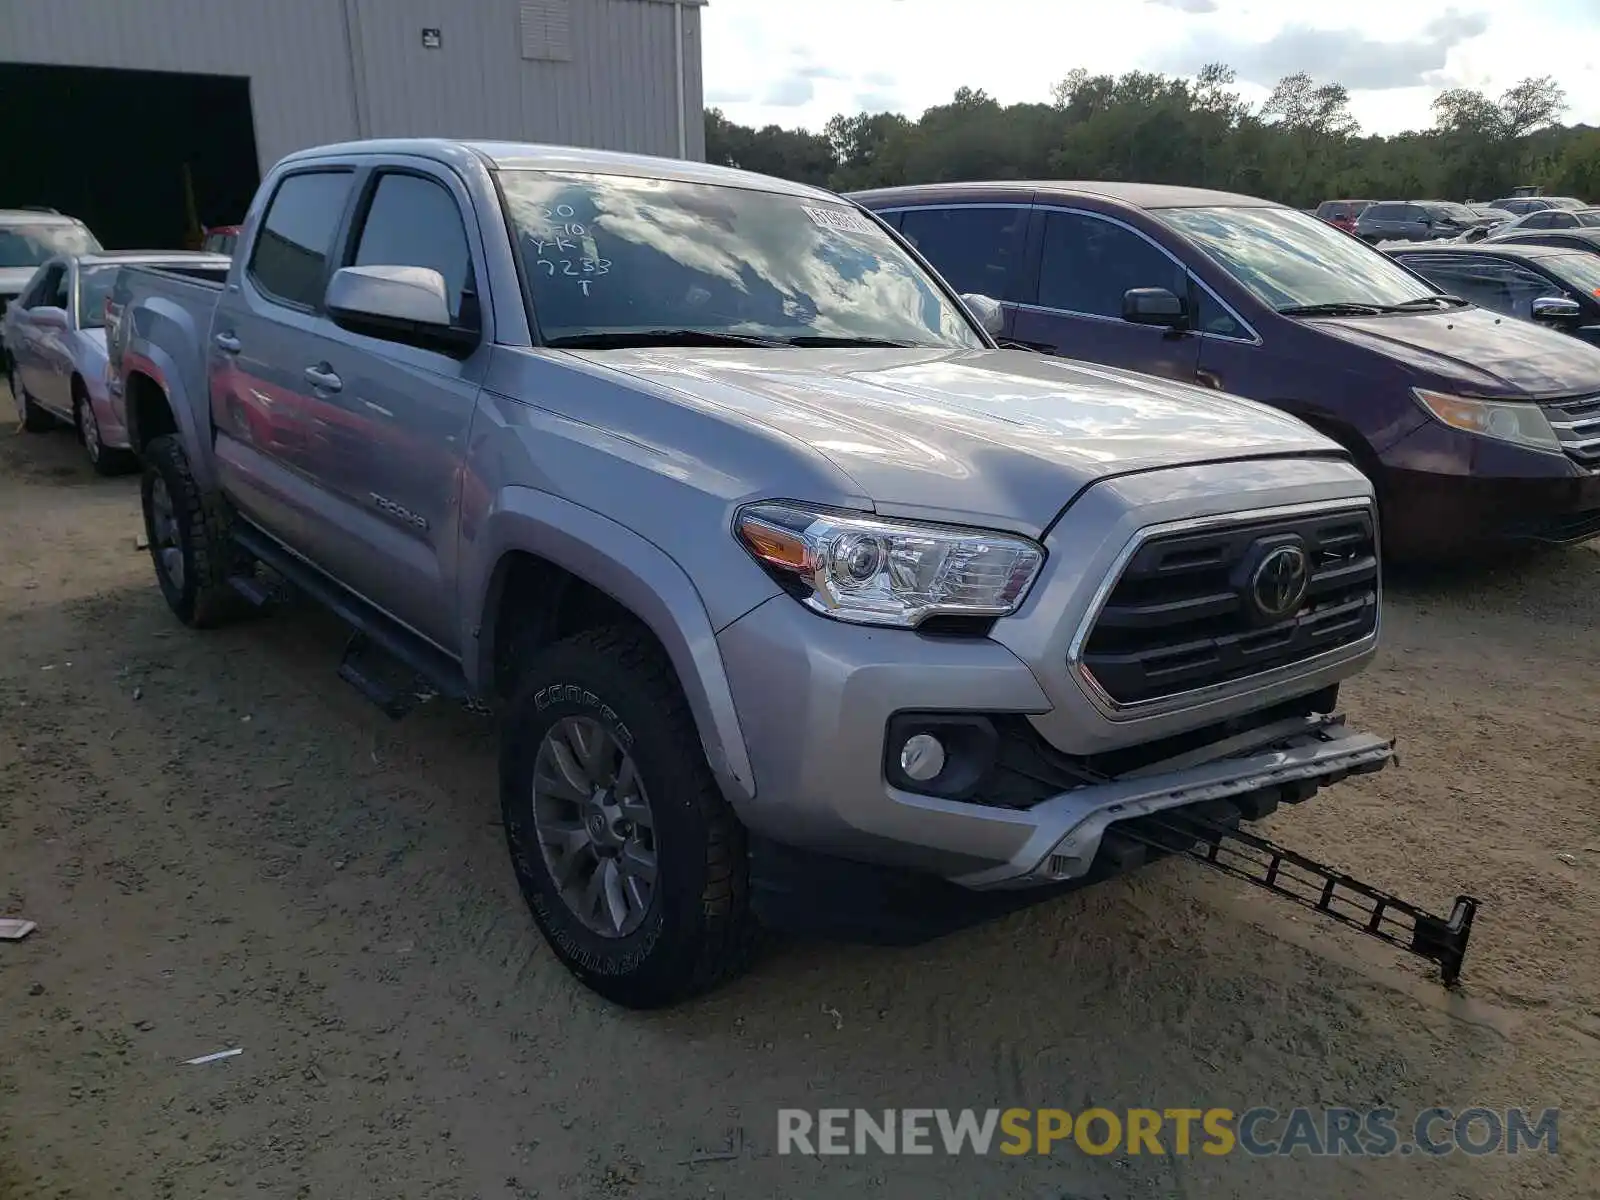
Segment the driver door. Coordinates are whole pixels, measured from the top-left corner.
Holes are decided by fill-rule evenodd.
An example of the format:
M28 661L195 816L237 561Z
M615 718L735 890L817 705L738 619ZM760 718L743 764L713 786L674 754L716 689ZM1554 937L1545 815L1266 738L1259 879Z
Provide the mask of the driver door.
M1043 225L1034 244L1039 246L1036 294L1016 314L1012 340L1040 351L1193 383L1199 365L1200 339L1194 332L1172 330L1127 322L1122 318L1124 292L1136 288L1164 288L1183 298L1189 294L1188 272L1176 257L1130 226L1087 211L1038 207L1034 218Z
M42 274L19 303L22 307L16 318L18 330L15 351L18 381L35 403L58 417L71 418L70 408L67 404L67 378L59 369L59 361L65 357L67 334L67 264L63 259L47 263Z

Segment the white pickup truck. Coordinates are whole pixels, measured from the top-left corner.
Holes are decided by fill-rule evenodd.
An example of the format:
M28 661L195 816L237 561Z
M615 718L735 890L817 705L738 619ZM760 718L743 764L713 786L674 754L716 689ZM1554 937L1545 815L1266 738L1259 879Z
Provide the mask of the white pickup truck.
M600 993L633 1006L671 1003L742 968L758 924L881 925L908 880L991 909L1140 862L1139 820L1176 811L1234 824L1391 761L1392 741L1347 729L1335 712L1339 683L1367 665L1379 641L1380 585L1372 488L1337 446L1289 416L1212 391L996 347L980 306L964 304L887 225L833 194L720 167L559 148L414 140L339 145L295 154L272 170L251 207L225 285L126 268L110 301L113 387L144 465L143 504L157 579L176 616L197 628L269 599L269 574L329 604L358 631L341 673L396 714L409 689L382 676L397 661L441 692L500 710L502 806L515 870L539 926L567 966Z

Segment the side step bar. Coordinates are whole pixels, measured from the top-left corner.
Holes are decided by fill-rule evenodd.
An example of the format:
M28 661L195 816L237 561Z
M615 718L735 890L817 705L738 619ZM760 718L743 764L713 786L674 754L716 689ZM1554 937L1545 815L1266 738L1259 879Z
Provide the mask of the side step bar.
M473 696L459 663L430 643L289 552L261 531L240 521L232 530L233 541L247 554L334 613L354 630L337 673L394 720L407 714L427 691L470 706ZM272 590L253 574L230 576L229 586L259 608L272 600Z
M1268 840L1191 811L1175 810L1113 826L1119 834L1160 854L1178 853L1236 879L1244 880L1353 929L1439 965L1442 983L1452 988L1459 980L1479 901L1471 896L1457 895L1449 917L1444 919L1379 889Z

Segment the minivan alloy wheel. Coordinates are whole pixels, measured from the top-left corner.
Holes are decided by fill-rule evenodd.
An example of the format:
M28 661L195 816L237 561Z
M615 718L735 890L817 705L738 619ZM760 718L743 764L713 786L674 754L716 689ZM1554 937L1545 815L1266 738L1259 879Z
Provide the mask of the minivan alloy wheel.
M544 861L564 903L587 928L605 938L624 938L636 930L648 915L655 888L656 862L653 815L633 758L597 720L571 715L554 724L544 736L536 756L532 788L533 823Z

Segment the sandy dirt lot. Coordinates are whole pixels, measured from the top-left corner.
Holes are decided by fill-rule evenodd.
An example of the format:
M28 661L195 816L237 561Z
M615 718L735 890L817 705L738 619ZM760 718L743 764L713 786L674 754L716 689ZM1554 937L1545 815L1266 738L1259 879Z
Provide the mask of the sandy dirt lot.
M1173 862L913 950L791 944L737 984L687 1008L644 1016L610 1008L574 984L543 946L516 891L498 826L491 721L435 704L393 724L335 677L342 632L328 617L301 609L198 635L169 617L139 550L136 481L93 477L70 434L17 435L0 431L0 909L40 923L27 941L0 944L0 1198L395 1197L979 1197L1583 1197L1600 1177L1600 743L1600 554L1593 545L1465 576L1393 585L1381 664L1345 691L1352 721L1400 737L1402 767L1337 789L1268 821L1269 834L1442 911L1458 890L1485 902L1461 996L1449 996L1416 964L1190 864ZM778 1156L779 1107L1090 1106L1393 1106L1408 1115L1431 1106L1561 1106L1560 1156L1335 1159L1056 1154L1018 1159ZM182 1060L236 1046L243 1054L201 1067Z

